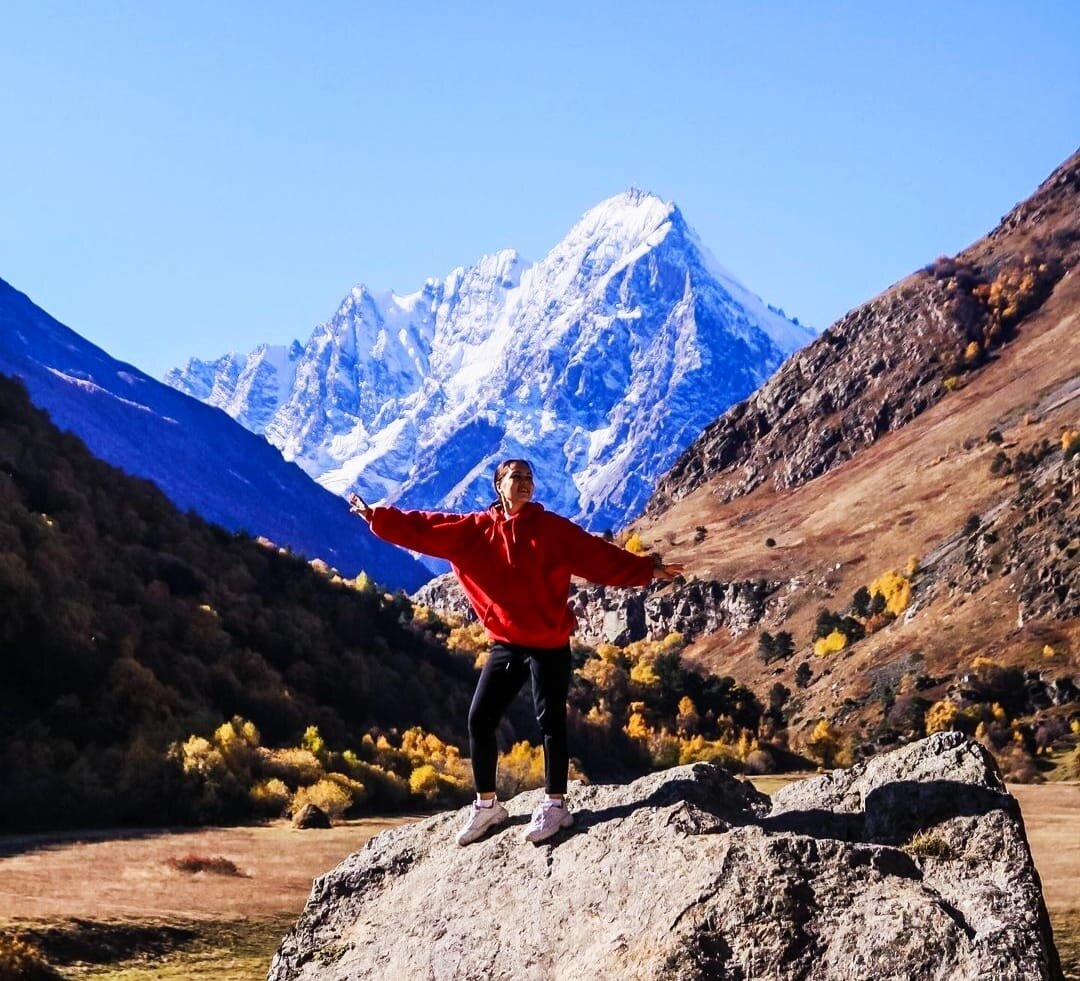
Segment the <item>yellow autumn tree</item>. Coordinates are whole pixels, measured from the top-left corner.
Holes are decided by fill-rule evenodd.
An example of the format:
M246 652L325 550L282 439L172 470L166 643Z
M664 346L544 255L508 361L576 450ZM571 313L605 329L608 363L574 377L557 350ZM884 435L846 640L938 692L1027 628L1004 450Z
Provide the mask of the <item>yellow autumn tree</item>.
M931 705L927 712L925 722L926 733L929 735L938 732L952 729L960 713L959 707L952 701L948 699L943 699Z
M875 580L869 588L871 596L882 595L885 601L886 611L895 617L900 615L910 604L911 596L911 582L906 576L894 570L888 570Z
M708 740L699 734L680 740L679 764L683 765L696 762L708 762L728 768L734 767L736 760L736 755L731 745L722 739Z
M580 677L598 689L604 691L610 691L624 688L628 677L627 673L617 662L596 658L589 658L577 672Z
M828 769L835 766L841 749L842 733L830 719L821 718L806 742L806 749L809 755L820 762L822 766Z
M645 686L653 686L658 685L660 680L654 669L652 662L646 658L642 658L635 663L631 669L630 674L630 678L634 683Z
M321 809L332 819L340 819L353 802L353 797L349 790L339 783L329 779L323 779L314 784L299 788L292 798L291 812L295 814L307 804L313 804Z
M678 704L676 719L676 728L681 735L693 735L701 725L701 718L693 701L689 696L683 695Z
M523 791L543 786L545 780L544 755L542 746L534 746L526 741L519 741L500 757L498 766L497 783L498 794L502 799L507 799Z
M630 738L638 740L646 740L651 733L651 729L647 724L644 715L639 711L632 711L624 728L624 730Z
M274 817L280 817L287 811L291 798L289 790L285 783L277 778L271 778L255 784L248 793L259 816Z
M475 667L482 668L490 649L490 640L480 623L475 621L452 627L447 639L447 647L457 653L473 657Z
M837 629L833 629L827 636L819 638L814 642L814 649L815 655L820 657L843 650L847 643L848 639L846 634Z

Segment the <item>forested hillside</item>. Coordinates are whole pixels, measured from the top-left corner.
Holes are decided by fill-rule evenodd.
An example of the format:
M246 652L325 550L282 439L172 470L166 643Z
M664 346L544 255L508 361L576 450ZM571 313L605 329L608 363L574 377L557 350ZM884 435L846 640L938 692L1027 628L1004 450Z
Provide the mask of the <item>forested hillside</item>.
M172 745L194 733L208 734L237 715L255 724L265 745L292 745L313 725L328 744L358 742L364 732L418 725L447 739L466 717L473 667L407 623L412 609L405 596L387 596L366 581L345 583L297 557L178 511L153 484L126 475L93 457L76 437L58 430L29 401L21 383L0 376L0 778L4 803L0 825L24 827L111 822L187 821L195 818L189 796L176 792L185 774Z

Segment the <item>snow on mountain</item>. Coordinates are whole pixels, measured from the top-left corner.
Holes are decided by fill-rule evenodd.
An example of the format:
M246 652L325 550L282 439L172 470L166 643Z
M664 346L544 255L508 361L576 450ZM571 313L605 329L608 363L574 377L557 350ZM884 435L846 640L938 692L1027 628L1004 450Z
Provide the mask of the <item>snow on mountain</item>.
M368 499L418 507L453 509L482 507L491 500L490 473L498 459L520 455L533 462L541 501L595 529L620 526L640 511L657 480L707 424L758 387L786 356L816 335L766 305L709 255L676 206L635 188L595 206L542 261L529 265L513 250L490 255L404 296L357 287L306 343L287 350L262 346L248 356L228 355L212 363L193 361L165 376L167 383L220 408L269 441L335 494L358 491Z
M269 445L221 412L187 396L118 361L48 315L4 281L0 279L0 373L21 378L36 406L46 410L57 425L78 435L95 455L131 474L152 480L181 510L191 509L228 529L258 535L312 558L319 557L350 577L362 569L383 584L412 590L429 578L429 573L405 553L376 539L339 498L326 491ZM301 347L289 349L260 347L251 357L196 370L188 381L208 398L231 397L237 415L255 421L260 409L292 390L291 375L300 361Z

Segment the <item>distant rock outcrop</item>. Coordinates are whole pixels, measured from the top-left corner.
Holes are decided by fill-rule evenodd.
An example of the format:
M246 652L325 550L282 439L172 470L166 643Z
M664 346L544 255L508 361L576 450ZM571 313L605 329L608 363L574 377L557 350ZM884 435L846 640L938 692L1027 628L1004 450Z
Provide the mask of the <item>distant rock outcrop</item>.
M284 939L270 969L269 980L370 978L489 979L844 979L901 977L1010 981L1063 977L1020 814L986 752L956 733L943 733L854 767L788 786L772 800L709 764L697 764L647 776L629 785L572 788L576 824L552 843L532 847L520 835L540 792L525 793L508 802L511 822L480 842L463 849L453 844L460 813L448 813L381 834L318 881L294 930Z
M329 829L332 825L330 818L323 809L314 804L308 803L301 808L292 818L293 827L303 830L312 829Z
M576 636L588 644L607 643L622 645L644 639L658 640L675 631L688 640L723 629L737 637L760 622L764 614L766 600L781 584L764 580L726 582L694 579L670 585L658 582L647 588L624 589L587 585L572 585L568 604L579 621ZM453 574L446 574L428 582L412 595L415 600L438 611L457 613L469 619L476 619Z

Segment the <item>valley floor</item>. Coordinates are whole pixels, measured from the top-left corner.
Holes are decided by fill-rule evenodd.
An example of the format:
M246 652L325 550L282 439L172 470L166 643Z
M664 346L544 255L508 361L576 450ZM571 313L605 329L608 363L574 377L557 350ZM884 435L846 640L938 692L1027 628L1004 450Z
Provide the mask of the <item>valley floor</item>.
M378 832L411 819L399 817L352 822L323 831L295 831L285 821L258 827L0 837L0 935L18 933L45 951L64 977L135 981L154 979L244 981L264 978L276 944L302 910L314 877L330 869ZM1080 980L1080 783L1010 786L1020 803L1031 847L1042 882L1067 978ZM229 859L239 874L178 871L171 863L197 857Z

